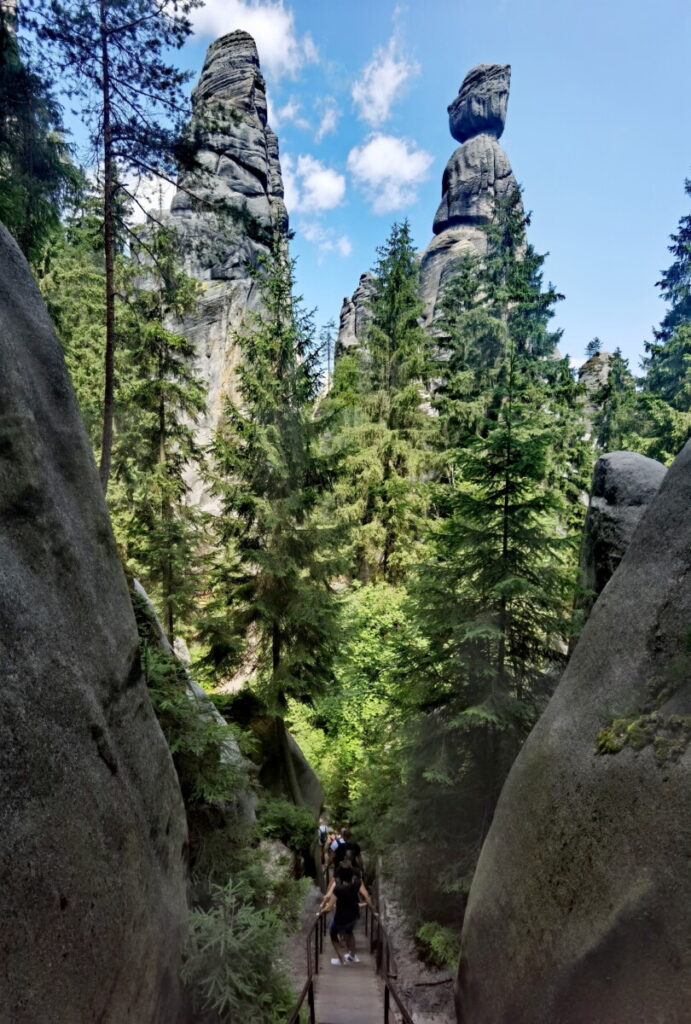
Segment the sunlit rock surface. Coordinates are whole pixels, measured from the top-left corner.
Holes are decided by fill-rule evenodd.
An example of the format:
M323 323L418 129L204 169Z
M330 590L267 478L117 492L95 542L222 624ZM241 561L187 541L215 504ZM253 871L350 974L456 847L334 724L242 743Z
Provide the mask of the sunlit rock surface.
M596 599L614 573L622 559L645 512L657 493L667 471L664 465L639 453L624 451L616 451L599 456L595 466L584 528L580 560L581 586L586 591L578 605L584 617L588 615Z
M467 74L456 97L448 107L450 133L461 143L447 163L442 180L442 198L433 223L434 238L422 255L420 292L425 308L425 324L431 326L440 311L440 303L446 285L458 270L460 262L465 255L483 255L486 251L486 236L482 227L491 221L496 199L506 195L517 186L507 156L497 141L504 129L510 82L510 67L506 65L478 65Z
M339 329L335 353L337 358L349 350L362 344L364 338L371 319L370 304L374 291L374 279L371 273L367 272L361 275L359 283L351 299L345 297L342 304L339 323Z
M1 923L0 1020L9 1024L78 1024L82 1022L172 1024L185 1021L178 978L186 919L186 822L174 766L151 707L140 666L135 621L93 459L58 342L27 263L4 228L0 226L0 670L4 705L0 722L0 913Z
M691 629L691 442L668 471L614 575L600 594L569 664L546 711L530 735L507 780L475 874L465 918L457 996L459 1019L466 1024L625 1024L635 1021L680 1024L687 1020L691 997L691 832Z
M196 345L198 371L208 387L207 409L198 426L198 442L208 444L221 418L225 397L233 394L239 353L235 338L248 310L260 310L259 286L253 274L268 251L268 242L274 229L285 234L288 227L277 141L267 122L266 90L254 41L247 32L234 31L210 45L199 82L193 94L193 118L200 140L197 158L206 172L181 176L169 217L190 250L186 270L202 283L203 291L197 308L174 325ZM191 502L213 510L214 503L195 469L190 474ZM231 213L217 214L194 198L200 195L213 204L223 204Z

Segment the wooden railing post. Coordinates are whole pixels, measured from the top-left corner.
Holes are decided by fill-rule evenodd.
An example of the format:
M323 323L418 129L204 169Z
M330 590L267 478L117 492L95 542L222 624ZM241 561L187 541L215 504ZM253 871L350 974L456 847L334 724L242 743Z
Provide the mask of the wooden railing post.
M308 990L309 1024L316 1024L314 989L313 983L311 980Z

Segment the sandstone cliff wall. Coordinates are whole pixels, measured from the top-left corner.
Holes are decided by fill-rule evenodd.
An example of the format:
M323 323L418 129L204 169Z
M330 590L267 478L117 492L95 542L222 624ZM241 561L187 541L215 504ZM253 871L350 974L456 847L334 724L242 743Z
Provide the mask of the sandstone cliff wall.
M178 977L186 918L186 822L174 767L148 698L139 662L137 632L96 469L56 336L27 264L5 229L0 226L0 668L4 704L0 724L0 917L2 921L2 969L0 973L0 1021L16 1024L122 1024L126 1021L171 1024L184 1021Z

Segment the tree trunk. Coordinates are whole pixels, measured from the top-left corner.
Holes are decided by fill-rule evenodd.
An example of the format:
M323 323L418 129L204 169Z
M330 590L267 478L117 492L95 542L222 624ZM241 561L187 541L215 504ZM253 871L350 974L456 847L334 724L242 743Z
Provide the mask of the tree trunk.
M110 90L110 68L106 17L108 4L106 0L99 0L101 50L102 56L102 91L104 182L103 201L106 303L106 340L102 435L100 459L100 480L105 495L107 491L111 464L113 436L114 395L115 311L115 251L116 241L115 218L116 170L113 149Z
M165 540L161 577L165 627L167 636L170 644L174 646L173 562L173 557L171 549L171 527L172 514L169 500L165 484L166 446L166 418L165 400L163 394L163 359L161 354L159 361L159 384L161 388L158 413L159 423L159 464L161 475L161 519Z

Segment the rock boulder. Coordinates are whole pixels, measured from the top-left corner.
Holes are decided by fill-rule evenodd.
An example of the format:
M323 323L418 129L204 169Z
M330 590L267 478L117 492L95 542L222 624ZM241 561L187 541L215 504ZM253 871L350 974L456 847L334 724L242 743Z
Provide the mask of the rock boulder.
M466 1024L626 1024L636 1021L677 1024L687 1021L691 995L691 831L691 641L691 442L669 470L616 571L598 599L571 660L546 711L530 735L507 780L475 874L464 924L457 996L459 1019Z
M585 520L580 565L582 586L588 593L578 604L587 617L597 597L604 588L623 558L641 518L657 493L667 471L664 465L637 452L617 451L600 456L595 465L588 508Z
M448 107L450 132L455 140L462 143L476 135L486 132L499 139L504 130L510 84L511 69L509 65L478 65L467 74L460 88L458 95Z
M140 667L136 626L90 447L53 328L26 262L4 228L0 227L0 665L4 703L0 729L0 864L3 967L0 976L0 1020L14 1024L69 1024L138 1022L172 1024L184 1020L178 976L186 921L186 821L172 760L152 710Z

